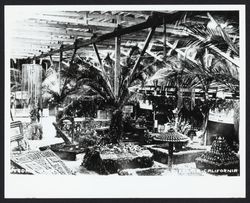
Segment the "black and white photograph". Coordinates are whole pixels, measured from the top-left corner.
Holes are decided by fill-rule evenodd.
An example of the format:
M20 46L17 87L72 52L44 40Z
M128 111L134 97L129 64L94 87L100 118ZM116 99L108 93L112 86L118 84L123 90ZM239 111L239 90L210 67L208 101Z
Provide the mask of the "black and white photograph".
M245 159L245 40L245 7L241 5L181 5L177 6L169 5L137 5L74 6L30 5L5 6L5 176L6 196L11 197L53 197L62 193L62 197L108 197L113 191L104 192L110 188L114 188L114 197L168 197L176 197L181 192L186 197L191 195L221 197L244 197ZM193 181L197 191L192 191L188 184ZM86 190L80 194L75 194L80 191L80 182ZM40 184L44 188L39 192L35 186ZM28 189L20 189L27 180ZM177 191L179 186L187 190Z

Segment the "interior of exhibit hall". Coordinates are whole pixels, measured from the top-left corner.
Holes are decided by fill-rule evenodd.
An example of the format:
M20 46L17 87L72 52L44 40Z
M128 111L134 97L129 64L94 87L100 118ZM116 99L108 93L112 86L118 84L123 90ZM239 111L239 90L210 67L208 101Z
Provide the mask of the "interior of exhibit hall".
M187 175L198 176L239 176L239 113L240 109L239 78L240 67L239 44L239 11L192 11L170 10L134 11L109 10L105 11L95 10L69 10L65 9L49 10L44 9L23 17L11 19L14 24L10 28L8 34L10 44L8 57L10 77L9 111L10 116L8 136L10 140L10 152L11 174L29 175L48 174L86 175L149 176Z

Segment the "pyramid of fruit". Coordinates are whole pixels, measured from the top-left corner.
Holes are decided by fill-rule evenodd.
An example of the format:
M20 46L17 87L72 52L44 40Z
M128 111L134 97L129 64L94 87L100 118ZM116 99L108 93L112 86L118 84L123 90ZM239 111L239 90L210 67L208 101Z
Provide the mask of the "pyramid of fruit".
M239 157L232 151L224 138L220 136L219 135L213 143L212 142L211 150L203 154L195 160L197 168L202 169L208 170L208 172L217 173L233 173L238 172L239 168Z

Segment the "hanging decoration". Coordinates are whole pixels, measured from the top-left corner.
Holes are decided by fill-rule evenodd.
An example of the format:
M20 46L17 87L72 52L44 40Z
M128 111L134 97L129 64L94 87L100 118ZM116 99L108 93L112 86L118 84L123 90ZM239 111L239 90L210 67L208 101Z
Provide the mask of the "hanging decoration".
M23 98L23 95L22 98L23 99L24 99L26 107L30 108L32 109L37 107L41 107L42 103L42 90L41 92L42 86L42 66L37 64L23 64L22 67L22 85L21 89L22 91L22 96L25 92L27 94L27 98Z

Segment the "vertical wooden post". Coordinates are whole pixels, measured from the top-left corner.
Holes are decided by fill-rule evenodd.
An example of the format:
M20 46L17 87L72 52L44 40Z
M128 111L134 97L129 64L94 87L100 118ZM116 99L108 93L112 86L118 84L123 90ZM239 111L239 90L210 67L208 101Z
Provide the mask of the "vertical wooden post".
M156 119L156 113L154 107L153 108L153 124L154 122L153 126L154 124L153 128L153 132L156 133L157 133L158 129L158 121Z
M48 65L45 61L45 71L47 74Z
M84 20L86 25L88 25L88 11L85 11L83 14L83 20Z
M166 60L166 29L165 16L163 19L163 37L164 35L163 42L163 52L164 60Z
M98 51L97 47L95 43L93 43L93 47L97 57L100 67L102 67L102 61Z
M158 132L158 120L156 120L156 112L155 105L153 105L153 116L154 128L153 128L155 133ZM157 94L158 80L153 80L154 86L154 95L156 98Z
M191 88L191 109L192 111L195 105L195 88Z
M10 110L11 121L14 121L12 111Z
M120 59L121 49L120 51L121 45L121 37L119 36L120 37L115 37L115 62L114 79L114 94L116 98L118 95L119 89L119 85L120 69ZM119 26L120 21L119 16L117 19L117 23Z
M135 64L131 72L132 72L131 75L130 79L131 78L132 79L135 73L137 68L140 63L143 56L146 51L151 40L155 30L155 27L152 27L151 30L148 35L146 40L144 44L144 46L140 54L140 55L135 63ZM130 80L129 83L131 82Z
M62 48L63 50L63 45L60 46L60 50L59 65L58 69L59 77L59 94L61 94L61 73L60 75L62 63L63 53Z
M100 67L103 73L104 77L107 82L107 83L110 88L111 91L112 89L112 85L111 87L110 81L108 77L104 68L104 66L101 59L100 55L98 51L98 49L95 43L93 43L93 47L97 57Z
M168 157L168 167L170 171L172 170L173 160L173 142L169 142Z

